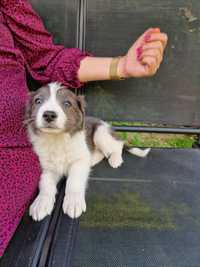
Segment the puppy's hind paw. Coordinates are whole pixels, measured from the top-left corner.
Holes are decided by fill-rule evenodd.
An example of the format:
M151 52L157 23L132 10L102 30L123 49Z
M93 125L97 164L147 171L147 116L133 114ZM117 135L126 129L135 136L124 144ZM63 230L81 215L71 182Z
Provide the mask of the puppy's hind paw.
M39 194L35 200L32 204L29 209L29 215L32 216L33 220L38 221L42 220L46 216L51 214L54 206L55 198L53 197L48 196L44 196Z
M109 158L108 161L111 167L113 168L117 168L121 166L123 162L123 160L120 154L118 153L112 153Z
M67 192L69 193L66 193L63 203L63 212L73 219L76 218L80 217L82 213L86 211L86 205L85 198L82 193L76 192L77 193L71 192Z

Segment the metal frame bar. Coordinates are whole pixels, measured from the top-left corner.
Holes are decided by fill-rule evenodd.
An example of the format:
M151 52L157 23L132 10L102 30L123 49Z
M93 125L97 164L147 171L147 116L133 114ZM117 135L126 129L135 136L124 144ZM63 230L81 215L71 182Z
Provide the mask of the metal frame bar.
M153 133L163 133L170 134L168 133L175 134L200 134L200 128L192 128L188 127L182 128L162 127L157 127L139 126L113 126L112 128L117 131L126 132L136 132Z
M78 3L77 21L77 25L76 42L76 47L82 50L85 50L85 38L86 20L86 1L84 0L79 0ZM84 86L83 88L76 90L76 94L83 94L84 92Z

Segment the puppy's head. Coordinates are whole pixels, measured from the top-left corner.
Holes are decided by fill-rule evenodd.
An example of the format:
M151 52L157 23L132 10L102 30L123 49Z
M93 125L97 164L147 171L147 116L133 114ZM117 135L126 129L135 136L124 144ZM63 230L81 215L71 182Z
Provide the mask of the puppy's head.
M35 92L30 95L30 99L27 105L25 120L25 124L29 125L35 133L41 132L52 133L58 133L67 132L72 134L83 129L84 122L85 106L84 96L78 96L73 93L65 87L58 83L51 83L47 85L42 87Z

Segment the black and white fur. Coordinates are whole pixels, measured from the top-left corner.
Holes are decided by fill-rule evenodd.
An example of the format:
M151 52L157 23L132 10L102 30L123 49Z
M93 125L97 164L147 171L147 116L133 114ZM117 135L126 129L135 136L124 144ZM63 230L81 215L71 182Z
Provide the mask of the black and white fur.
M27 106L26 118L25 121L28 127L28 135L35 151L39 158L42 170L42 173L39 184L39 194L30 207L29 213L35 221L39 221L52 212L54 206L57 189L57 184L64 175L68 177L66 184L64 201L63 202L63 211L72 218L76 218L86 211L85 193L91 167L99 162L106 156L111 167L116 168L123 164L122 153L124 142L116 138L109 125L105 122L92 117L85 117L85 106L84 97L76 95L60 84L55 82L42 87L33 93ZM145 157L148 153L150 149L142 150L133 147L129 152L141 157Z

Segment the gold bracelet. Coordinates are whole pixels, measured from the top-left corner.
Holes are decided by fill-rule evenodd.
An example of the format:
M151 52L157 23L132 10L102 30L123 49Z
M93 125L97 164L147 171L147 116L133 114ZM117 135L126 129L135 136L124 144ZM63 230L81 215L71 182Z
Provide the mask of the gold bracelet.
M109 73L111 81L112 80L121 80L125 78L119 76L118 71L118 67L119 61L121 57L115 57L114 59L113 57L111 61Z

